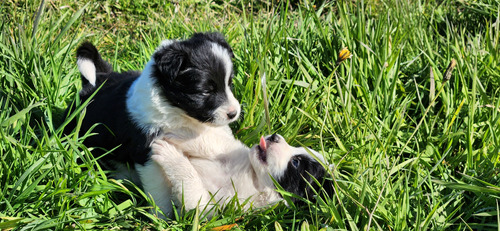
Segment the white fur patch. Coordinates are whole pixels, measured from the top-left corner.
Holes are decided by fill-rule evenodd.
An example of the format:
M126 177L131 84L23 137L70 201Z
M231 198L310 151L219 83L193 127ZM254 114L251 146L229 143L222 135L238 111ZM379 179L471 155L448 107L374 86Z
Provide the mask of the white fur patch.
M240 112L240 106L238 101L234 96L231 91L229 87L226 87L225 91L227 98L227 102L219 107L214 111L214 119L213 124L217 126L225 125L230 123L238 119ZM236 116L230 119L228 117L228 113L233 113L236 112Z
M90 82L91 85L95 86L96 78L96 68L92 60L84 58L78 58L77 63L78 68L80 72L84 77L86 79Z
M215 117L214 124L219 125L227 124L232 122L238 119L241 109L238 100L235 98L228 85L229 80L231 77L233 67L229 51L225 48L215 43L211 43L211 50L216 57L222 60L225 70L225 87L226 85L225 91L227 98L227 102L215 110ZM230 120L226 115L231 112L236 112L236 116Z
M222 60L224 64L226 74L225 78L226 82L226 85L229 78L232 71L232 63L230 54L228 50L220 45L215 43L211 43L211 49L214 55L218 58Z

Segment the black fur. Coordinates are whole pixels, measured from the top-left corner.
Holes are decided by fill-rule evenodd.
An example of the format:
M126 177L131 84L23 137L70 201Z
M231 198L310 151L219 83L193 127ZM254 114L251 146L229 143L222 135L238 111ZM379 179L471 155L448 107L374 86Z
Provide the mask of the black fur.
M324 196L320 189L324 189L327 195L333 195L333 182L328 178L328 174L324 167L317 161L307 154L300 154L292 157L288 163L287 167L283 176L279 179L276 180L286 191L307 199L313 202L316 200L314 191L318 192L318 196ZM301 204L303 202L295 198L291 198L292 201L297 204ZM319 183L315 182L315 178Z
M110 154L102 157L103 164L109 164L110 160L123 163L127 163L131 166L135 163L144 164L147 160L147 155L150 149L146 147L151 141L153 137L145 134L136 126L126 112L126 94L132 83L141 73L133 71L121 73L111 72L111 65L103 60L95 47L89 43L84 43L77 51L77 58L80 58L82 54L87 57L91 57L96 67L96 87L87 82L82 82L82 89L79 94L80 102L85 102L96 90L100 88L92 100L87 106L80 130L80 136L82 136L95 125L97 125L91 132L96 134L84 139L84 144L88 147L94 147L93 156L99 157L107 152L117 147L117 149ZM65 129L66 133L71 132L76 124L73 120ZM82 76L83 81L87 79Z

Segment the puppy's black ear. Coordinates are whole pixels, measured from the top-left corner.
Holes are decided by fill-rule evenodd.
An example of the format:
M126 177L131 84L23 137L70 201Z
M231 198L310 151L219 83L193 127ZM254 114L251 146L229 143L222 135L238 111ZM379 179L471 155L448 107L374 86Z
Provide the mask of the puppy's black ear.
M217 32L210 32L206 33L197 33L192 36L195 37L203 37L209 40L210 41L214 42L225 48L229 51L231 58L234 58L234 55L232 49L225 39L223 35L221 33Z
M167 83L172 83L178 75L181 70L186 67L187 61L187 54L182 48L180 43L174 41L174 43L164 47L154 53L153 58L155 62L157 70L160 74L155 76L161 76L159 81Z

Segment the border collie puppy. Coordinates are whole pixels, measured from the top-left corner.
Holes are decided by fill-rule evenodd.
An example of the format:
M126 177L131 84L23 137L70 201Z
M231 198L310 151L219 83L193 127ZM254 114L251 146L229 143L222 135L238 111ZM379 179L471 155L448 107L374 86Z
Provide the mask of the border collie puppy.
M82 102L95 94L87 106L80 130L80 137L90 130L96 134L86 138L83 143L89 147L94 147L93 155L98 157L112 150L110 154L103 156L101 160L105 167L116 171L115 178L127 178L137 183L150 181L151 175L162 174L161 172L149 171L147 163L150 158L150 144L158 136L167 136L186 142L186 147L209 152L215 139L233 134L227 124L236 120L240 113L239 103L231 91L233 74L232 49L220 33L196 33L189 39L181 41L173 40L165 40L158 47L141 73L133 71L121 73L113 72L111 65L104 61L95 47L90 43L83 43L77 50L77 63L82 79L82 89L79 94ZM66 127L67 134L77 125L74 121ZM215 147L218 151L223 147Z
M322 187L328 195L333 195L333 183L328 177L328 173L318 159L324 163L323 157L318 153L312 150L307 151L304 147L292 147L279 135L275 134L260 139L260 143L250 149L238 141L233 142L235 149L230 152L216 155L210 158L191 157L185 155L168 140L156 139L152 145L152 165L164 176L153 179L159 187L150 192L156 203L167 216L172 216L173 209L172 201L179 210L184 205L186 210L197 208L209 215L213 214L215 203L223 204L235 196L241 204L249 199L250 204L256 207L262 207L281 200L280 194L275 191L275 185L271 178L276 180L284 190L314 201L314 190L323 196ZM221 140L213 145L224 145L227 140ZM295 203L302 201L292 198ZM309 153L314 153L316 159L312 157ZM160 186L161 180L164 186ZM250 207L247 202L246 208Z

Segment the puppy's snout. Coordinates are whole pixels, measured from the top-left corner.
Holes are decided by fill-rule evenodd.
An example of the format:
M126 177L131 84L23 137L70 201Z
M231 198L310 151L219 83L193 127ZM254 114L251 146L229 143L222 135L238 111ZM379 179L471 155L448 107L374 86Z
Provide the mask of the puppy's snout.
M276 143L280 142L279 141L279 137L276 133L274 134L269 137L269 141Z
M234 110L229 112L228 111L227 116L230 120L231 119L235 118L236 114L237 116L237 112L238 111Z

